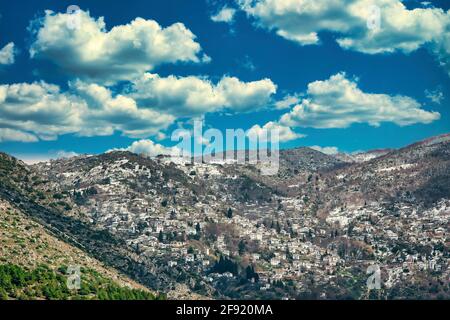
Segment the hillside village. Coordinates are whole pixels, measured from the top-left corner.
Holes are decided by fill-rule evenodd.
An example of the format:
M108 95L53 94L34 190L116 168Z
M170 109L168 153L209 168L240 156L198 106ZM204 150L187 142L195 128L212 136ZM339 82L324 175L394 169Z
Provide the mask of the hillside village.
M450 212L449 176L450 144L448 138L411 145L403 149L343 159L342 154L335 157L306 148L281 152L279 175L275 177L260 176L254 166L232 163L191 163L162 156L153 158L117 151L97 156L82 156L40 163L29 168L32 184L40 204L60 211L66 216L90 226L95 230L103 230L125 243L125 248L136 263L161 276L142 284L157 290L183 285L191 293L213 298L358 298L448 297L449 273L448 233ZM380 268L382 284L378 291L367 289L368 269L371 265ZM434 189L428 189L434 178Z

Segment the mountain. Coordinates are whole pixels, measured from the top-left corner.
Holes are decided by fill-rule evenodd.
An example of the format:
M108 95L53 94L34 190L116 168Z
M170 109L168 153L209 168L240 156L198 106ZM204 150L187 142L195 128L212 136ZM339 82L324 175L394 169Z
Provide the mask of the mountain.
M34 299L38 298L61 299L155 299L156 295L147 288L139 284L96 259L88 255L82 250L66 241L59 239L59 230L44 227L27 214L21 211L16 204L19 200L11 203L3 197L0 201L0 240L2 244L0 248L0 299ZM2 187L6 185L11 190L15 189L15 183L25 178L30 172L23 163L4 154L0 154L0 177ZM80 270L80 290L69 290L66 284L72 274L67 272L71 267Z
M61 240L23 213L13 207L3 199L0 203L0 240L2 244L0 251L0 299L34 299L39 298L46 299L155 299L156 295L147 288L91 257L81 250ZM69 268L79 268L80 274L80 290L71 290L66 286L72 274Z
M430 139L396 150L380 150L346 158L329 155L307 148L281 150L278 175L262 176L258 165L227 162L208 163L174 162L168 157L151 158L122 151L50 161L29 166L5 154L1 154L0 181L0 199L64 243L152 290L167 294L168 298L276 298L448 298L448 231L450 211L450 141L446 135ZM381 268L381 290L366 290L367 268L373 264Z

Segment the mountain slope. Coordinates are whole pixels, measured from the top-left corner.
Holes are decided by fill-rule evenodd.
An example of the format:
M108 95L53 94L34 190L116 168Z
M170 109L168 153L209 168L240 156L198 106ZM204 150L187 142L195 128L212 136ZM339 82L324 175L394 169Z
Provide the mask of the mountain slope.
M83 251L68 244L58 239L47 230L2 199L0 205L0 278L2 283L0 295L3 299L55 298L62 299L99 299L112 298L109 294L113 292L122 299L134 297L142 299L154 299L154 295L146 288L133 281L111 268L105 266L97 260L86 255ZM70 291L66 284L70 275L67 271L67 267L78 268L82 271L81 276L80 290ZM24 281L14 280L18 273L23 275ZM33 275L40 275L40 278L27 279ZM51 283L46 279L53 279ZM8 278L13 282L7 282Z
M65 241L70 243L150 288L163 291L170 296L182 292L177 298L192 297L194 293L213 298L399 298L448 296L448 238L450 210L450 141L444 137L438 137L397 150L376 153L377 157L349 163L307 148L280 151L280 172L274 176L261 175L258 166L229 163L197 163L173 162L167 157L148 158L127 152L119 152L57 160L28 166L6 155L0 167L0 196ZM380 265L383 281L381 292L366 291L366 269L373 264Z
M84 219L82 213L72 208L80 198L74 196L70 202L66 194L57 193L51 186L50 182L20 161L5 154L0 154L0 196L5 202L10 203L18 210L24 213L29 217L43 226L57 237L68 243L81 249L85 252L112 267L153 289L167 288L168 275L157 273L153 263L149 259L143 264L144 257L139 256L134 250L130 250L124 238L117 237L103 228L91 224ZM196 298L199 296L191 294L187 289L183 298ZM88 159L88 166L92 159Z

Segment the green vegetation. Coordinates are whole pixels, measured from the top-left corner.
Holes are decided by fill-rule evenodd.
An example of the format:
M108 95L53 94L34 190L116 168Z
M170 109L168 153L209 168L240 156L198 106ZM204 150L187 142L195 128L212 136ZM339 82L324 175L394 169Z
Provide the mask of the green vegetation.
M216 273L222 273L229 272L233 274L234 275L238 275L239 273L239 267L237 263L226 257L222 256L221 255L219 261L216 262L211 270L211 272Z
M46 265L41 265L33 270L27 270L17 265L9 264L0 265L0 300L12 299L25 300L37 299L60 300L83 300L87 299L91 300L148 300L163 299L163 296L156 296L146 291L119 286L92 269L81 268L81 282L79 290L70 290L67 286L67 266L62 266L55 271Z

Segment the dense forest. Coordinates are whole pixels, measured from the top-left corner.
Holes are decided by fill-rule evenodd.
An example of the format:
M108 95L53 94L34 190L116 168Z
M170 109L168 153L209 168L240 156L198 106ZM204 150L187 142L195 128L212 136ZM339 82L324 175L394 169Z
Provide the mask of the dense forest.
M0 265L0 300L16 299L21 300L37 299L58 300L145 300L165 299L163 295L156 296L146 291L119 286L110 280L104 278L97 272L91 269L81 268L80 285L80 289L70 290L67 285L67 266L61 266L57 270L53 270L46 265L41 265L33 270L28 270L17 265L11 264Z

